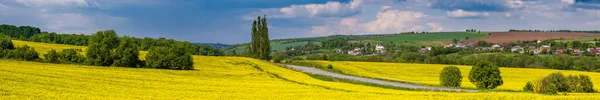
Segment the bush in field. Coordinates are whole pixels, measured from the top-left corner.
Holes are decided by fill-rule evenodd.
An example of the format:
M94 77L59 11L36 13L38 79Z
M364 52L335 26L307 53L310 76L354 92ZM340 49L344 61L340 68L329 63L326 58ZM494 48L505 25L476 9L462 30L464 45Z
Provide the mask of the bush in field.
M188 70L194 69L193 64L193 59L190 54L185 51L185 46L183 46L178 43L170 47L154 47L150 49L148 54L146 57L147 65L146 67L154 68L167 69Z
M585 75L570 75L567 77L565 78L569 81L567 82L569 89L566 91L571 92L583 92L587 93L596 92L593 89L593 84L589 76Z
M455 66L447 66L441 71L440 76L440 85L448 87L460 87L462 80L462 76L460 70Z
M74 49L64 49L60 52L56 52L55 50L51 50L47 52L44 56L44 62L53 63L60 63L75 64L79 64L84 62L85 61L85 57L77 53L78 52Z
M552 73L549 75L543 78L543 81L548 83L549 84L554 84L556 87L559 93L560 92L567 92L565 91L569 90L568 81L565 76L561 73L559 72L555 72L557 73Z
M580 75L576 76L570 75L566 77L561 73L560 72L556 72L549 75L537 81L534 85L534 91L537 93L555 94L558 92L585 92L589 93L591 92L595 92L593 89L593 84L589 76L585 75Z
M137 45L135 44L134 43L134 38L125 36L127 37L125 37L121 38L119 46L116 49L114 54L113 52L114 63L111 65L113 66L128 67L142 67L140 66L139 66L141 61L139 59L139 49Z
M2 54L1 52L0 55L3 55L3 58L14 59L20 60L31 61L37 60L39 59L39 55L38 52L36 52L34 48L32 48L30 47L26 45L22 47L18 47L14 49L8 49L2 50Z
M11 39L10 38L10 37L0 34L0 50L7 49L14 49L14 46Z
M45 54L44 53L44 57L43 61L49 63L59 63L59 55L56 51L56 50L53 49L49 51Z
M525 91L529 92L533 91L533 84L531 82L527 82L525 86L523 87L523 91Z
M470 71L469 76L469 78L470 82L474 84L477 88L484 89L493 89L503 84L503 81L501 75L500 77L500 72L499 67L489 62L485 61L480 61L475 67L474 65Z
M77 49L64 49L59 53L60 57L59 55L59 61L62 63L73 63L80 64L84 62L85 61L85 57L82 55L77 53Z

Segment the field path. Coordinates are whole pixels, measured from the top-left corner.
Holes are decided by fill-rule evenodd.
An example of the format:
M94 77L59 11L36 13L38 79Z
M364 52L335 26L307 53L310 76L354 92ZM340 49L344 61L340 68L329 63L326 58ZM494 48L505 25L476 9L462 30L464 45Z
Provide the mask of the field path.
M331 72L324 71L316 68L302 66L292 65L283 65L294 70L315 74L327 76L337 78L353 80L370 83L382 85L392 86L396 87L412 89L430 90L435 91L441 91L462 92L479 92L476 90L461 89L449 88L435 87L429 86L425 86L410 84L401 83L389 81L365 78L353 76L340 74Z

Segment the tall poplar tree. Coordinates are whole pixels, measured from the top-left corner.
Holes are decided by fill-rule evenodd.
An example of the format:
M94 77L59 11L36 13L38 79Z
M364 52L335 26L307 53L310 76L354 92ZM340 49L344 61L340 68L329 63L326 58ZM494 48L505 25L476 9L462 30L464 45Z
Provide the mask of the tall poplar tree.
M251 44L247 47L247 49L246 53L251 57L267 60L271 58L269 57L270 53L270 49L271 50L269 37L268 34L268 29L266 19L266 15L261 18L261 16L258 16L257 20L253 21L251 34L252 36Z

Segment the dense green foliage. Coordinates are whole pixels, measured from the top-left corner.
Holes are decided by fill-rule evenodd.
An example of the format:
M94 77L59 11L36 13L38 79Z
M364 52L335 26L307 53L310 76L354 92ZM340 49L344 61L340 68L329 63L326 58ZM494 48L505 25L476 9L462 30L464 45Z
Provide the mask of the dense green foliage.
M455 66L446 66L448 67L444 67L440 74L440 85L448 87L460 87L462 80L462 76L460 70Z
M270 39L269 40L268 26L266 20L266 16L262 17L258 16L257 20L255 20L252 24L252 34L251 32L252 37L251 41L250 46L247 47L246 54L251 57L259 59L268 60L270 59L271 50Z
M18 26L2 24L1 26L0 24L0 33L4 34L5 35L9 36L13 38L28 38L36 34L40 34L41 32L42 31L38 28L29 26Z
M537 81L537 84L534 84L534 91L537 93L555 94L558 92L581 92L588 93L595 92L595 90L593 90L593 84L589 76L585 75L570 75L566 77L561 73L560 72L556 72L549 75Z
M527 82L525 86L523 87L523 91L525 91L529 92L533 91L533 84L531 82Z
M56 63L75 64L82 64L85 60L86 59L84 55L78 54L76 49L64 49L60 52L58 52L54 50L47 51L49 52L45 54L44 57L43 61L45 62L52 63Z
M115 53L112 54L113 59L114 57L114 64L113 62L112 66L133 67L143 67L140 65L143 65L141 61L140 61L138 57L139 55L139 50L138 46L134 44L134 38L125 36L127 37L125 37L121 38L119 46L116 48Z
M113 30L109 30L105 31L99 31L90 37L88 48L87 47L86 54L87 58L86 63L88 65L105 66L109 66L113 64L114 60L112 56L112 52L119 44L118 36L117 36L115 31Z
M25 40L36 42L50 43L59 44L66 44L82 46L87 46L88 44L88 40L90 36L85 35L81 34L61 34L53 33L43 32L40 34L36 34L32 36Z
M10 37L0 34L0 50L7 49L14 49L14 45L11 40Z
M189 53L185 51L185 45L182 43L178 43L168 47L154 47L150 49L148 54L146 57L147 64L146 67L154 68L167 69L189 70L194 69L193 63L193 59Z
M39 55L38 52L35 51L35 49L26 45L21 47L14 47L14 45L12 42L10 37L0 34L0 58L9 59L13 59L31 61L37 60L39 59Z
M329 49L340 48L346 45L347 45L347 40L342 38L333 38L335 39L330 39L326 41L322 42L322 47L326 49Z
M499 67L495 65L492 63L484 61L482 61L477 64L478 65L473 66L471 70L470 69L469 78L470 82L474 84L477 88L482 89L493 89L503 84L503 81L501 75L500 77L500 72Z

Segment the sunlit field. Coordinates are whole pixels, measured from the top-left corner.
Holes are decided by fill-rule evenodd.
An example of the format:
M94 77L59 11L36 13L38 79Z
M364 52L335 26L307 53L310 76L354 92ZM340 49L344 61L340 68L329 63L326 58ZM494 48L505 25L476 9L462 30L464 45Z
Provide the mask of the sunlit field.
M426 64L416 64L394 63L365 62L354 62L338 61L334 62L324 61L296 61L294 62L312 63L320 66L317 67L323 67L329 64L333 64L333 69L341 71L342 73L364 77L388 79L391 80L400 80L425 84L432 85L439 85L439 74L444 67L450 65ZM562 70L542 69L520 68L500 68L500 69L504 84L496 89L513 90L522 90L522 89L528 81L532 81L546 76L554 72L560 72L566 75L575 75L582 74L589 75L593 81L595 90L600 90L600 73L578 71ZM471 66L457 66L460 70L463 77L461 86L468 88L475 88L475 86L469 82L468 76Z
M57 51L58 52L64 49L82 49L82 51L86 51L84 50L88 47L84 46L67 45L63 44L53 44L49 43L33 42L16 40L12 40L13 44L17 47L21 47L25 45L32 47L39 53L41 57L49 51L53 49ZM81 54L85 54L85 52L78 52Z
M216 57L194 56L196 70L183 71L179 70L150 69L138 68L105 67L43 63L8 60L0 60L0 94L2 99L56 99L67 98L90 99L204 99L331 99L408 99L412 100L419 99L484 99L499 100L522 99L585 99L589 100L599 96L600 94L586 94L550 95L516 92L490 92L468 93L434 92L398 90L336 82L323 81L302 73L293 71L263 61L238 57Z

